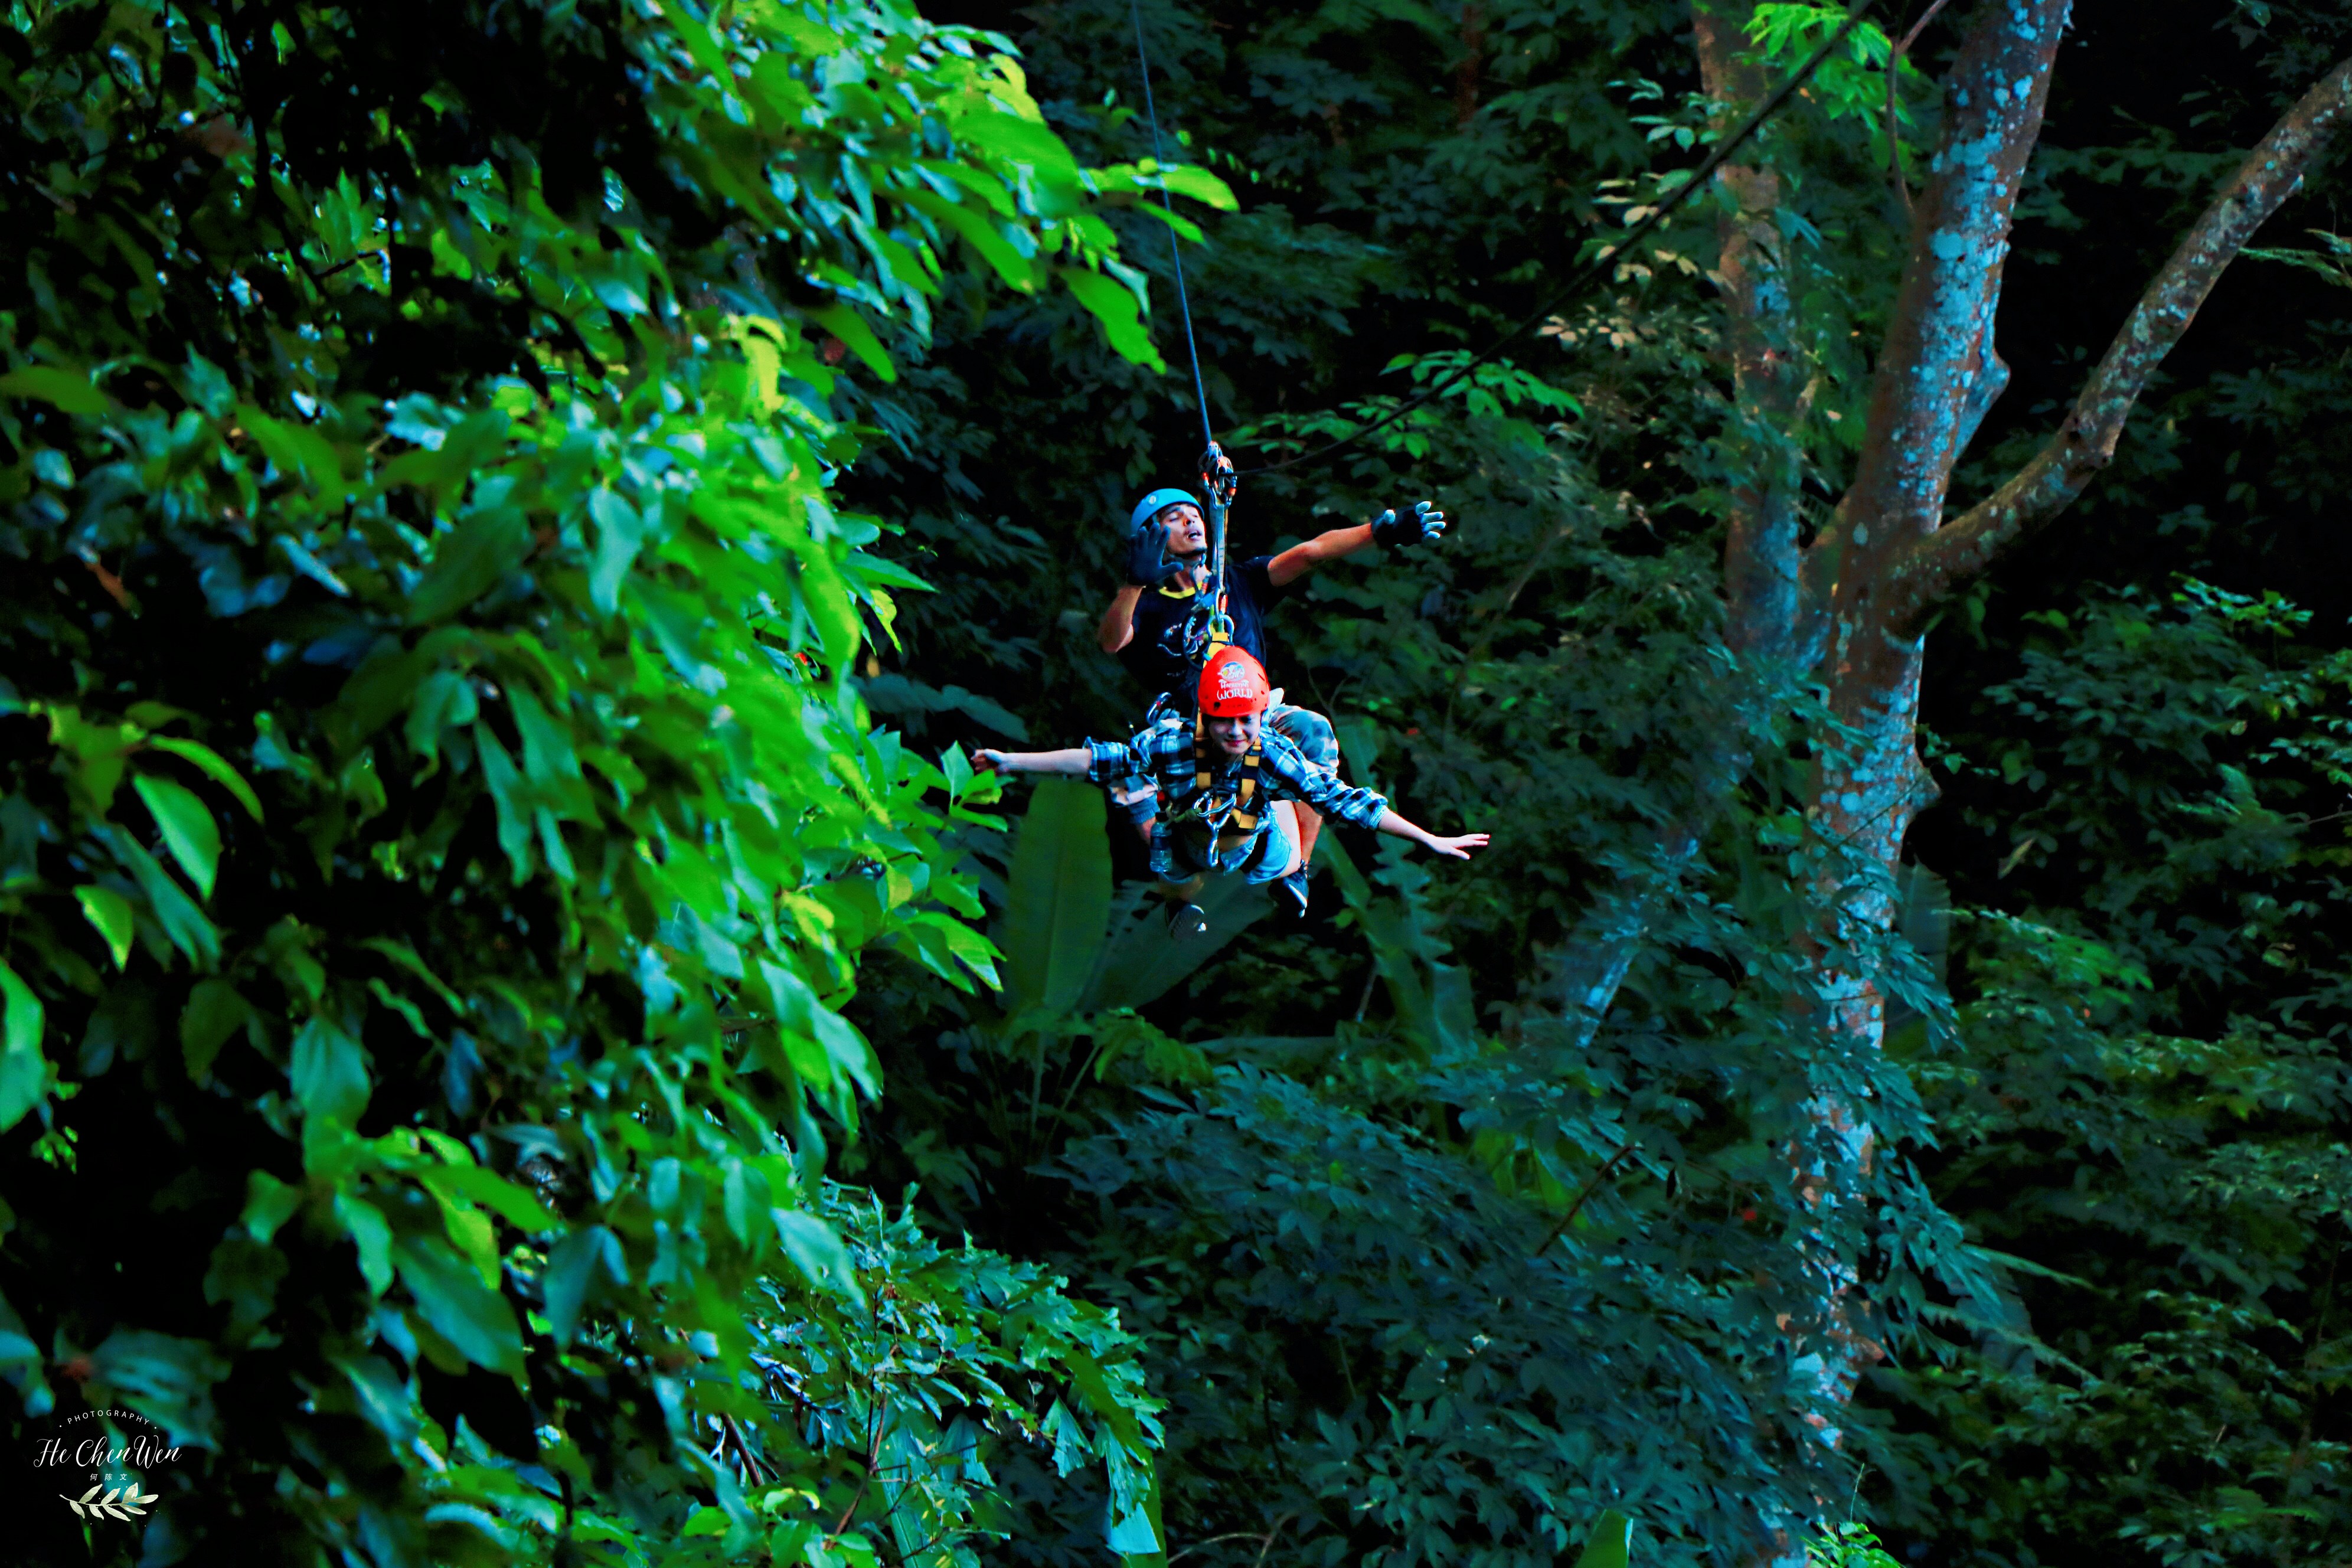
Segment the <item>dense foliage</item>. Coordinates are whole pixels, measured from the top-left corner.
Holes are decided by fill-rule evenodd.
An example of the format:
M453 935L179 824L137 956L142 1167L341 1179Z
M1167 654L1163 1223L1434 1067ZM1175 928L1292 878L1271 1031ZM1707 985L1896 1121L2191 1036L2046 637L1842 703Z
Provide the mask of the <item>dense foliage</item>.
M968 1561L989 1448L1027 1437L1064 1466L1107 1466L1114 1545L1150 1552L1150 1406L1117 1324L1024 1265L948 1252L819 1184L876 1079L871 1047L840 1015L865 952L896 947L958 986L993 973L951 834L972 823L970 784L870 727L844 672L910 580L829 489L860 437L824 408L845 344L890 374L864 311L921 321L941 279L977 263L1020 289L1066 283L1125 333L1139 318L1094 205L1141 191L1135 170L1080 171L988 40L889 9L170 6L19 5L10 14L5 523L6 1051L0 1120L12 1132L0 1331L20 1436L66 1397L160 1422L183 1454L140 1537L52 1501L12 1531L49 1560L205 1557L404 1563L646 1556L691 1538L701 1561Z
M1248 467L1384 411L1535 304L1719 127L1682 5L1628 0L1352 5L13 5L0 487L0 1342L18 1452L78 1407L134 1411L184 1444L145 1524L90 1522L36 1487L38 1560L572 1561L1424 1564L1625 1561L1677 1563L2324 1563L2352 1532L2347 1231L2347 618L2340 567L2347 303L2327 171L2230 278L2078 515L1948 613L1929 641L1934 806L1913 832L1899 928L1859 956L1895 1010L1885 1053L1846 1050L1808 1021L1834 928L1802 790L1842 740L1815 691L1726 642L1724 520L1760 468L1793 465L1816 511L1850 468L1909 199L1965 4L1928 24L1888 90L1890 13L1765 138L1810 383L1796 445L1741 424L1728 389L1721 188L1503 361L1339 460L1245 480L1235 522L1244 554L1432 492L1457 520L1443 547L1326 565L1276 616L1276 680L1338 722L1349 769L1419 820L1496 834L1469 868L1335 829L1307 922L1214 888L1207 939L1170 943L1091 791L1042 784L1000 823L956 747L1118 731L1147 700L1092 643L1132 496L1186 476L1198 440L1170 260L1177 235L1215 425ZM1980 490L2012 468L2222 168L2345 43L2334 7L2086 5L2029 184L2000 339L2016 378L1966 470ZM1563 1018L1563 953L1616 882L1653 887L1648 935L1597 1034ZM1723 5L1759 80L1801 55L1834 11ZM1161 209L1136 72L1137 29L1150 49L1175 209ZM1854 1403L1825 1414L1825 1359L1862 1339L1875 1360ZM1824 1089L1872 1108L1869 1148L1822 1136ZM1850 1202L1790 1178L1844 1157Z

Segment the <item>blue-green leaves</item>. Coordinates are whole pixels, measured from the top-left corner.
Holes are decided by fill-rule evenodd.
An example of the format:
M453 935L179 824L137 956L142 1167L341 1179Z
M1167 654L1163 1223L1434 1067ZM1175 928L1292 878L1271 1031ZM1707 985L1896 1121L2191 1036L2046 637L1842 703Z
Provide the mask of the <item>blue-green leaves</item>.
M619 1240L607 1227L594 1226L571 1231L550 1250L541 1279L541 1300L553 1339L559 1347L568 1347L577 1332L585 1309L594 1303L600 1284L625 1286L630 1282Z
M409 1291L426 1323L469 1362L493 1372L518 1376L523 1373L521 1333L511 1306L444 1241L429 1235L403 1235L393 1246L399 1280Z
M45 1008L39 998L13 969L0 962L0 1131L14 1126L46 1092L49 1069L41 1049Z

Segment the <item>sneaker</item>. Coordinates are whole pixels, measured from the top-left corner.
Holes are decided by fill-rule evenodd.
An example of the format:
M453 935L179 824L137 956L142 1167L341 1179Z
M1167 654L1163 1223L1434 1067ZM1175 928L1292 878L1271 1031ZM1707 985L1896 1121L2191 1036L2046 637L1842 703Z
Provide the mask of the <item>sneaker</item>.
M1296 901L1296 915L1302 920L1307 912L1309 899L1308 877L1306 868L1302 868L1280 879L1278 884L1281 889Z

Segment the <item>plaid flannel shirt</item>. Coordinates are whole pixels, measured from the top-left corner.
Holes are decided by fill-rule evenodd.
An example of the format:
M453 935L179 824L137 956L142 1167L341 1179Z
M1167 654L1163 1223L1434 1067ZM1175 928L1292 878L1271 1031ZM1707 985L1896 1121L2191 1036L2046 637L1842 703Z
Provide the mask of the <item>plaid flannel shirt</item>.
M1199 796L1192 721L1171 716L1124 742L1087 740L1089 782L1109 785L1139 774L1158 786L1160 800L1151 838L1154 868L1170 863L1170 818L1171 812L1193 803ZM1247 865L1261 850L1272 819L1263 806L1284 798L1303 802L1322 814L1374 829L1387 807L1386 799L1373 791L1344 785L1335 774L1313 765L1286 737L1266 729L1260 735L1258 827L1245 844L1212 869L1233 870ZM1227 757L1212 744L1208 751L1213 795L1230 795L1238 785L1242 759Z

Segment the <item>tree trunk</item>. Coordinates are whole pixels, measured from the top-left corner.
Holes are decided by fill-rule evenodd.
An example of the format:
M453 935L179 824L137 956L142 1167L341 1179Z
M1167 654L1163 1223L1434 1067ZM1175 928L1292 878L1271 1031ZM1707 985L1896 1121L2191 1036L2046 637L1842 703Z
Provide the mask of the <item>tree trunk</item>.
M1819 537L1801 544L1801 431L1809 379L1778 218L1784 185L1770 168L1727 166L1717 176L1737 204L1720 221L1718 272L1727 312L1735 410L1719 446L1728 495L1724 582L1727 640L1750 675L1810 675L1824 686L1839 732L1816 743L1807 872L1830 917L1814 958L1814 992L1790 1000L1848 1060L1883 1048L1886 1014L1874 961L1895 921L1895 874L1909 824L1936 794L1916 749L1926 615L2070 501L2111 457L2128 410L2230 260L2301 181L2302 171L2352 115L2352 61L2338 67L2311 89L2248 156L2131 313L2060 430L2017 478L1947 526L1944 518L1953 468L2009 377L1993 346L1993 326L2016 201L2038 133L2070 0L1979 0L1945 89L1939 144L1912 216L1911 249L1875 367L1863 444L1852 484ZM1562 965L1570 1028L1589 1040L1643 942L1660 885L1693 860L1706 824L1697 816L1664 830L1645 873L1604 899ZM1791 1368L1810 1388L1808 1419L1828 1444L1838 1441L1838 1414L1878 1348L1863 1331L1853 1268L1827 1256L1809 1260L1822 1293ZM1813 1133L1793 1155L1805 1201L1824 1211L1862 1202L1873 1152L1869 1110L1825 1087L1809 1103ZM1753 100L1769 84L1742 57L1753 0L1695 0L1694 38L1709 95L1729 103ZM1750 761L1727 750L1702 771L1733 789ZM1802 1564L1796 1521L1767 1518L1787 1563Z

